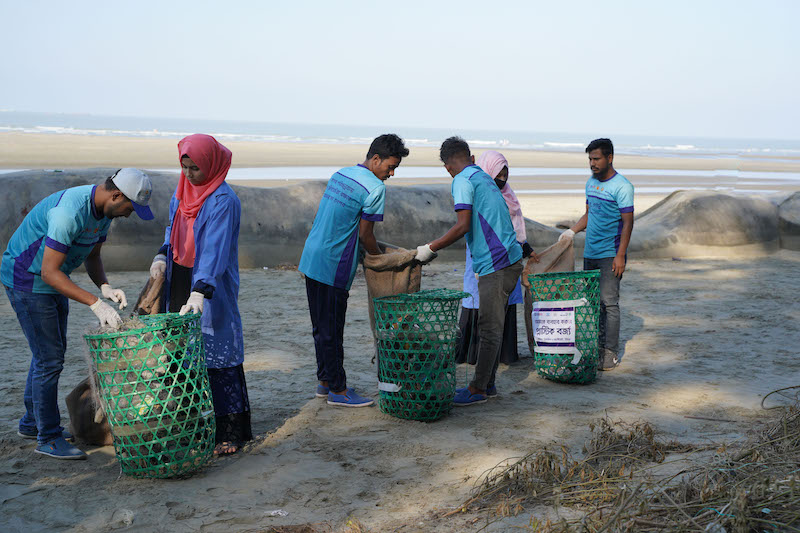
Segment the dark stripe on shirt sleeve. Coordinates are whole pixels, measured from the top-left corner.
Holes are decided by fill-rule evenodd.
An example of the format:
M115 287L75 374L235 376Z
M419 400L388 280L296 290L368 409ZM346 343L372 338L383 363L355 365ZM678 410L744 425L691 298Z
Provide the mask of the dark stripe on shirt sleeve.
M632 206L628 207L624 207L619 209L619 212L622 213L631 213L634 211L634 207Z
M66 254L70 248L68 245L61 243L48 237L45 240L45 245L50 248L58 252Z
M361 218L368 221L383 221L383 215L381 214L373 214L362 213Z
M464 210L472 210L472 205L470 204L455 204L454 209L455 211Z

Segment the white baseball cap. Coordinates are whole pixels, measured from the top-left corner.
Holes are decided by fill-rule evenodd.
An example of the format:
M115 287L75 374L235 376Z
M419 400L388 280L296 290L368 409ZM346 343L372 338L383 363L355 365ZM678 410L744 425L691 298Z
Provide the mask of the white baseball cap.
M138 169L134 168L122 168L111 178L116 186L132 203L135 211L140 218L144 220L151 220L155 217L147 204L148 204L152 191L152 184L150 179L145 173Z

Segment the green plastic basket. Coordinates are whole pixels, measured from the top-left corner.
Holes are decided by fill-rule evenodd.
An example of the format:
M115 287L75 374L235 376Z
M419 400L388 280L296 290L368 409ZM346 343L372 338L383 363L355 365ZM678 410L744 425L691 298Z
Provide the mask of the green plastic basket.
M97 373L100 398L110 425L117 457L123 473L136 477L164 478L185 475L202 467L212 455L215 443L215 421L200 326L200 314L180 316L174 313L138 317L147 325L142 328L110 333L85 335Z
M378 352L379 406L382 412L399 418L421 421L434 421L444 416L451 410L456 384L455 350L459 333L458 316L461 299L470 295L464 292L445 289L435 289L374 299L375 318Z
M576 364L572 364L574 354L554 353L542 353L537 350L535 354L535 367L539 375L554 381L569 383L585 384L593 382L597 377L598 355L599 294L599 270L535 274L529 276L530 290L533 301L554 301L585 300L584 304L575 307L575 346L582 354L580 359Z

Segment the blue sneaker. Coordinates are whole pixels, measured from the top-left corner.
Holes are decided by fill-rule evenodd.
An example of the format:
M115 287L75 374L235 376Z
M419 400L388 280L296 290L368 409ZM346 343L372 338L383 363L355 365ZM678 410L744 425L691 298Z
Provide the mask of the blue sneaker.
M353 389L349 388L345 391L345 394L336 394L332 392L329 393L327 402L329 405L347 407L365 407L373 405L374 401L370 399L359 396Z
M488 398L497 397L498 395L496 386L491 386L493 387L488 387L486 391L486 397ZM457 388L455 391L456 395L465 393L462 391L468 391L468 390L467 386L463 388Z
M453 402L454 406L466 406L479 404L487 401L486 395L477 393L475 394L470 393L469 388L464 388L462 389L458 389L454 397Z
M40 444L35 448L34 452L58 459L69 460L80 460L87 459L87 455L82 451L76 447L68 443L62 436L54 440L44 444Z
M18 429L17 434L24 439L35 440L38 438L38 429L33 429L33 431ZM66 430L62 430L62 436L66 441L70 442L74 442L74 437L71 433Z

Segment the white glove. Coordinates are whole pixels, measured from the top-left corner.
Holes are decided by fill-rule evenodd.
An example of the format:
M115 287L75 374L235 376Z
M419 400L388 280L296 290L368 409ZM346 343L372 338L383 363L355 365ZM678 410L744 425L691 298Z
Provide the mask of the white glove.
M95 303L90 306L91 309L100 321L100 327L108 326L115 328L119 327L122 323L122 320L117 312L108 304L99 298Z
M127 305L127 300L124 292L120 289L114 289L107 283L101 285L100 289L103 297L112 301L119 304L119 308L120 310L124 309Z
M204 294L199 292L193 291L190 295L185 305L182 306L179 313L180 315L184 315L190 313L195 313L202 314L203 308L204 298L205 298Z
M162 254L157 254L154 258L152 263L150 267L150 274L151 278L157 278L160 276L165 276L166 268L166 256Z
M559 235L558 241L566 240L568 241L572 241L574 237L575 233L572 229L568 229L563 232Z
M430 244L426 244L417 247L416 256L415 255L416 260L424 264L429 262L436 258L437 254L431 249Z

